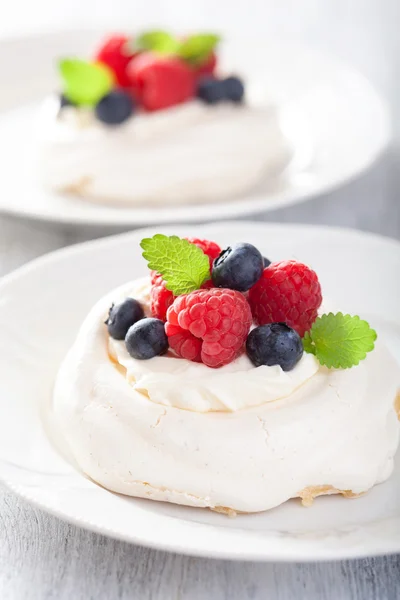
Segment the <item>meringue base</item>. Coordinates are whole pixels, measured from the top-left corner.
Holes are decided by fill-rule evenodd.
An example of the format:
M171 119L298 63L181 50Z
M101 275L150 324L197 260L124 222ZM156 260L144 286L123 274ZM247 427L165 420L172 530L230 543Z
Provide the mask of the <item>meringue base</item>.
M316 496L338 493L346 497L358 496L390 476L399 439L400 424L394 406L400 380L399 366L379 339L376 348L359 366L349 370L329 370L321 367L314 375L287 397L237 410L198 412L171 406L171 398L164 404L153 401L144 393L138 392L124 376L124 372L110 360L108 353L108 335L104 323L109 306L121 293L116 291L99 302L88 315L73 346L59 371L54 392L54 411L59 426L78 465L93 480L109 490L127 495L197 507L207 508L230 515L268 510L294 497L300 497L305 505L310 505ZM146 361L150 371L152 361Z
M277 111L273 106L262 107L246 105L236 106L228 103L218 106L209 106L195 100L188 103L153 113L137 113L118 127L111 127L98 122L91 111L82 108L66 107L59 111L59 99L49 98L43 106L37 129L38 172L44 185L57 191L72 194L93 202L115 205L201 203L232 199L252 189L265 180L275 179L290 162L293 152L281 129Z

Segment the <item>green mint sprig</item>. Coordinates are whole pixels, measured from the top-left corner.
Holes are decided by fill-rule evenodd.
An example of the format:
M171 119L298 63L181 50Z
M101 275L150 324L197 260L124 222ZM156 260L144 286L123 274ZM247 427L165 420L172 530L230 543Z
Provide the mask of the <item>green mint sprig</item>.
M143 256L148 262L149 268L156 271L162 275L168 290L172 291L174 295L187 294L201 288L202 284L210 278L210 273L209 258L204 254L200 248L186 240L175 236L166 236L161 234L157 234L151 238L146 238L142 240L140 245L144 251Z
M219 42L220 40L220 36L213 34L196 34L189 37L182 41L178 50L178 55L183 59L194 66L197 66L205 63Z
M109 93L114 86L114 76L111 70L107 66L100 63L94 63L74 58L64 58L59 61L58 66L64 85L63 93L73 103L79 106L95 106L99 100Z
M174 55L180 57L186 62L193 66L198 66L204 64L216 47L220 40L220 36L212 33L200 33L189 36L184 39L180 39L166 31L160 30L153 30L141 34L129 44L129 51L151 51L163 55Z
M374 343L377 338L377 334L366 321L357 316L345 315L340 312L336 314L324 314L316 319L310 331L306 333L303 339L304 350L315 355L319 362L329 368L346 369L358 365L360 361L366 359L366 354L374 349Z
M176 37L166 31L160 30L155 30L142 33L133 41L135 51L152 51L161 54L175 54L178 50L180 43Z

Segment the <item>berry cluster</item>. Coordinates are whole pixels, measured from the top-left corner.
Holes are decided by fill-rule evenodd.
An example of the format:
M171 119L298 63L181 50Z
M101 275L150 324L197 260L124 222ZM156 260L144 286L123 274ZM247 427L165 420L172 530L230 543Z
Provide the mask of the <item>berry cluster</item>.
M202 363L214 369L234 361L244 350L255 366L279 364L284 371L292 370L303 354L302 336L310 330L317 318L317 312L322 300L321 289L316 273L304 264L294 261L271 263L250 243L239 243L222 250L216 243L195 238L180 239L175 237L155 236L142 242L151 270L151 306L152 318L144 318L143 310L134 299L129 298L119 305L111 307L107 323L109 334L116 339L125 339L127 350L135 359L147 359L166 353L168 349L180 358ZM187 287L184 294L171 265L178 265L177 272L181 274L187 268ZM200 267L209 273L209 278L194 283L197 258ZM187 266L190 247L192 263Z
M214 78L218 59L214 51L219 37L208 34L199 34L178 40L165 32L146 32L135 39L122 35L114 35L105 40L95 56L92 64L106 68L113 81L111 88L93 103L94 112L99 120L109 125L118 125L127 120L136 110L155 111L183 103L197 96L202 101L211 104L223 101L241 102L244 95L244 86L240 79L232 76L221 80ZM61 107L77 103L65 93L61 95Z

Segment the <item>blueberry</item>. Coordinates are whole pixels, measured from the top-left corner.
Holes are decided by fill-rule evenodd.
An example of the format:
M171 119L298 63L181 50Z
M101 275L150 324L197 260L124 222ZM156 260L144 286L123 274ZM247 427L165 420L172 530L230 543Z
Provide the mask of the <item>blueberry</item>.
M97 104L95 108L95 113L97 118L104 123L110 125L117 125L122 123L130 117L134 110L133 102L130 96L125 92L121 90L114 90L102 98Z
M212 78L202 78L198 84L197 91L197 95L200 99L209 104L215 104L225 99L225 90L223 82Z
M214 260L212 271L212 280L215 287L228 288L243 292L249 290L260 278L264 269L264 264L262 255L253 245L246 243L239 243L222 251L220 255Z
M135 323L144 317L144 312L142 307L139 302L132 298L128 298L117 305L112 305L109 311L109 315L106 324L108 327L108 331L111 337L118 340L123 340L125 337L129 328Z
M251 331L247 339L246 346L247 355L255 366L268 365L266 366L280 365L283 371L288 371L292 370L301 358L303 354L303 346L302 341L298 333L284 323L272 323L257 327Z
M270 266L271 262L268 258L264 257L263 256L264 268L268 268L266 267Z
M165 327L163 321L153 318L147 318L139 321L130 327L125 338L125 342L127 350L132 357L139 360L146 360L162 354L166 353L168 349L168 339L165 331Z
M60 109L61 109L68 106L74 106L74 104L71 100L67 98L64 93L61 93L59 98L60 100Z
M224 98L233 102L238 103L242 102L244 95L244 87L243 83L239 78L234 76L230 76L222 81L224 92Z

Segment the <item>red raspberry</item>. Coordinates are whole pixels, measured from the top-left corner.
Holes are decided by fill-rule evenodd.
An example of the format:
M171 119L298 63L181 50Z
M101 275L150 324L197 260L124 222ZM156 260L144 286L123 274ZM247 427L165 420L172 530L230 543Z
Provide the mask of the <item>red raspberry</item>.
M165 330L169 339L169 346L182 358L203 363L210 367L217 368L229 363L235 359L241 352L251 326L252 318L249 304L243 295L235 290L215 288L207 290L197 290L189 294L178 297L168 310Z
M203 252L205 254L209 257L210 262L210 266L212 266L213 261L218 257L221 252L220 246L214 242L207 240L200 239L193 237L186 237L185 239L191 243L199 247Z
M217 64L217 59L216 55L213 51L208 58L203 64L196 68L195 72L197 78L208 76L212 76L214 74Z
M157 271L153 270L150 271L150 276L151 284L153 285L157 283L160 276L160 275Z
M151 312L154 317L165 321L168 308L173 304L175 297L171 291L167 289L161 275L153 271L151 272L155 274L152 278L152 285L150 293L151 307Z
M95 57L95 60L107 65L114 72L117 83L122 87L130 87L130 81L127 75L127 69L128 65L135 53L127 51L128 37L123 35L113 35L107 39L99 49Z
M317 313L322 301L321 287L315 272L307 266L293 260L274 263L264 269L262 277L249 291L249 302L255 321L260 325L276 322L284 322L298 332L301 337L309 330L317 317Z
M151 309L152 315L156 318L166 321L167 310L172 304L176 298L171 291L167 289L161 275L156 273L155 271L152 271L152 286L150 291ZM211 279L205 282L201 287L204 289L210 289L215 287Z
M150 275L152 286L150 294L151 302L151 310L153 317L166 321L166 312L175 299L175 297L172 292L166 289L165 284L160 274L153 270ZM220 254L221 250L219 246L215 242L194 238L184 238L196 245L209 257L210 264L210 268L215 258ZM203 284L202 289L207 289L214 287L211 279Z
M149 111L159 110L188 101L195 93L195 77L191 68L180 58L172 56L161 56L148 52L144 52L131 61L127 70L133 94L142 106Z

